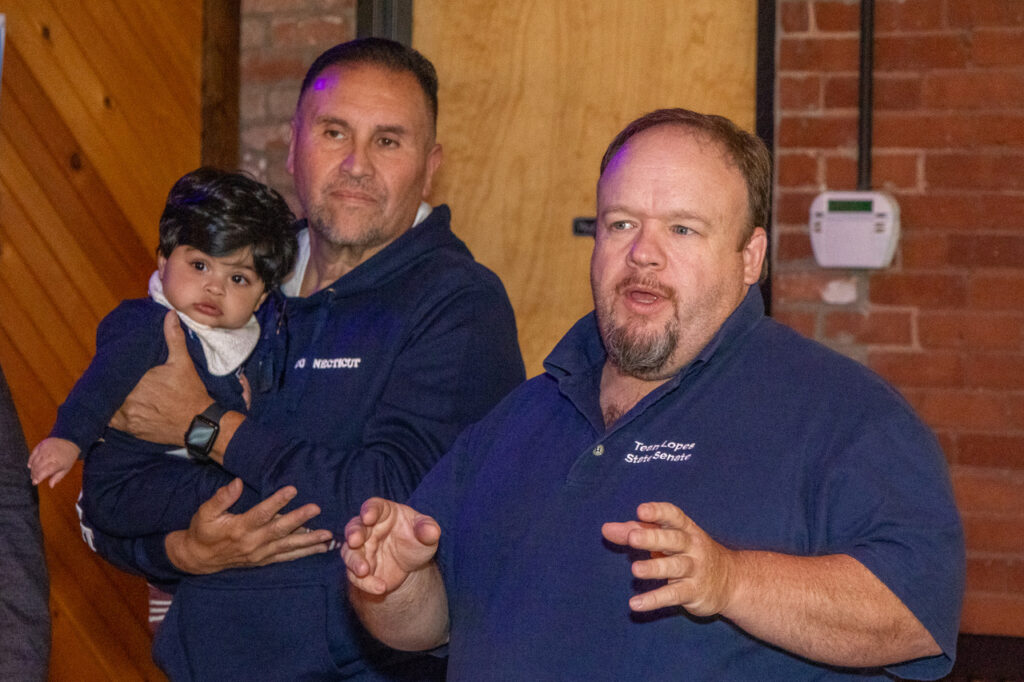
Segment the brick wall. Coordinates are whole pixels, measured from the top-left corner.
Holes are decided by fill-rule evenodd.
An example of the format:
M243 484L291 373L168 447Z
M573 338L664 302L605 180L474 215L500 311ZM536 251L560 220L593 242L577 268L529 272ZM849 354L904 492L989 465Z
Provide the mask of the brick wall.
M298 212L291 178L285 167L289 136L289 123L294 110L301 81L309 65L327 47L355 37L355 0L242 0L240 71L240 166L281 192Z
M809 202L822 189L855 189L860 2L850 1L779 0L776 224L773 308L776 316L802 332L868 364L897 386L938 434L950 464L968 543L968 591L962 626L965 632L1024 636L1024 0L876 0L875 81L873 186L894 193L901 207L903 232L894 265L875 272L820 269L814 264L807 229Z

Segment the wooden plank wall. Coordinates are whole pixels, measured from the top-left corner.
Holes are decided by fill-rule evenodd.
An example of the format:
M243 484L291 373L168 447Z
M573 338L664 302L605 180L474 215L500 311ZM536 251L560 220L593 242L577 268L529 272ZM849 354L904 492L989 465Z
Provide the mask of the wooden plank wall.
M120 299L145 295L147 278L154 267L158 217L172 181L200 162L203 0L4 0L0 10L6 14L7 38L0 95L0 355L30 447L49 432L58 405L92 356L96 324ZM40 507L50 573L53 628L52 680L163 679L150 660L144 583L110 568L92 554L80 538L74 504L80 486L80 466L54 490L42 489Z

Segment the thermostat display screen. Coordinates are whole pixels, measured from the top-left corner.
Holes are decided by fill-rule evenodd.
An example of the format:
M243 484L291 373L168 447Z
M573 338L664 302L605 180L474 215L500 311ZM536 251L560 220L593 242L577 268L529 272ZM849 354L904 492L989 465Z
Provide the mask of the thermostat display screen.
M831 200L827 203L829 212L872 212L874 203L870 200Z

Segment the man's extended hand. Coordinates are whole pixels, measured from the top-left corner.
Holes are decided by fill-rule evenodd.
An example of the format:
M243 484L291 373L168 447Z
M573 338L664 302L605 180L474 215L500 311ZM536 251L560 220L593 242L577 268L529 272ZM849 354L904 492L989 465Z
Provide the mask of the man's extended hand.
M164 334L168 347L168 358L165 364L156 366L148 370L129 394L109 425L147 441L180 446L184 444L184 435L194 416L207 408L212 401L196 371L191 360L177 314L169 310L164 319Z
M333 534L326 530L309 531L302 526L321 511L315 504L308 504L281 516L277 514L297 493L294 487L286 486L243 514L234 515L227 511L243 491L242 480L236 479L218 490L213 497L201 505L192 519L189 529L170 533L165 541L168 558L182 571L195 574L207 574L230 568L257 566L291 560L326 551Z
M360 515L350 520L345 529L345 544L342 548L342 557L346 565L349 579L353 586L369 594L382 595L390 593L402 585L410 574L426 566L435 555L441 530L435 520L405 505L380 498L371 498L361 506Z
M605 523L602 527L602 535L611 542L651 552L651 559L633 562L632 575L645 580L665 579L667 584L654 590L630 598L630 607L636 611L649 611L677 604L696 616L716 615L726 608L732 596L731 570L734 562L733 552L716 542L676 506L669 503L644 503L637 507L637 521L618 523Z

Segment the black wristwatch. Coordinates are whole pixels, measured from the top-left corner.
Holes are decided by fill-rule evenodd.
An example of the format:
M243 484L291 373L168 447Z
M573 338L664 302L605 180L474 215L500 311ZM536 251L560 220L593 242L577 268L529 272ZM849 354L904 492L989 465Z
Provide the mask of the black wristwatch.
M189 458L198 463L206 463L212 461L209 455L219 433L219 423L221 418L229 410L214 402L200 414L195 416L185 434L185 442Z

